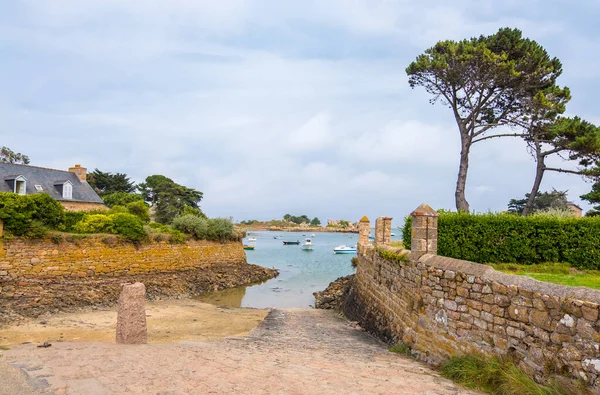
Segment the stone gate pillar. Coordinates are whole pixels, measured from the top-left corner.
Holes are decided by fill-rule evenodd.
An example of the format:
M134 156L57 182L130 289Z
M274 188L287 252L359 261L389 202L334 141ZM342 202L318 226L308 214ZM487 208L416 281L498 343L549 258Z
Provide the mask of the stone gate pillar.
M375 245L389 245L391 240L391 235L392 217L379 217L376 219L375 238Z
M411 239L411 251L419 256L429 253L437 255L438 220L439 214L428 205L423 203L411 213L412 220Z
M369 243L370 229L370 223L369 219L364 215L359 222L358 226L359 234L358 242L357 247L357 253L360 254L363 250L364 246L365 246Z

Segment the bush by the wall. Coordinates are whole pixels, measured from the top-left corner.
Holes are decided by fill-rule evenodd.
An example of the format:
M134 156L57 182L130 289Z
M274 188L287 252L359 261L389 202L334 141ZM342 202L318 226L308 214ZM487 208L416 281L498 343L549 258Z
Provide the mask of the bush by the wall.
M529 216L525 217L512 214L485 214L481 215L457 213L444 213L439 216L438 229L438 255L483 263L512 263L529 264L547 262L566 262L575 267L583 269L600 269L600 218L556 218L540 216ZM403 230L403 237L406 245L410 245L411 218L408 217Z
M136 216L132 214L126 213L120 213L112 215L114 227L114 233L121 235L131 241L138 242L144 238L146 234L143 228L143 222Z
M62 227L58 228L61 230L67 232L73 232L74 230L75 225L83 219L87 213L85 212L76 212L69 211L65 212L65 219Z
M0 192L0 219L3 220L5 229L9 232L17 236L27 235L32 226L36 228L28 235L40 234L40 227L53 228L59 227L64 221L64 209L59 203L46 194L26 195L20 195L8 192ZM32 221L37 221L33 226Z
M150 222L149 208L143 200L139 200L126 204L126 208L130 214L137 216L144 224Z
M207 239L211 240L223 242L233 239L233 225L231 220L227 218L213 218L208 221L208 226Z
M79 233L114 233L114 225L113 216L104 214L90 214L83 216L85 217L72 228Z
M174 228L184 233L192 236L196 239L206 239L208 236L208 230L209 224L207 220L198 216L187 214L188 215L177 216L173 221L173 228Z

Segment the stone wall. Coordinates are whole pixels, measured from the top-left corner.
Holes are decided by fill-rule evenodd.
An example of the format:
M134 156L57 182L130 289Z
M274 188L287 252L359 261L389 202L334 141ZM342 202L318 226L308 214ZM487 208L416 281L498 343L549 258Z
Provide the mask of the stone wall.
M166 242L143 244L137 247L131 243L123 241L116 235L82 237L56 243L49 240L30 240L17 238L3 243L0 249L0 281L14 279L42 279L62 277L118 276L136 274L183 271L218 263L224 263L240 265L246 264L246 258L241 242L218 243L207 241L189 241L184 244L170 244Z
M424 232L413 230L413 246L420 250L408 251L394 248L375 242L375 246L367 243L361 246L355 278L343 311L349 318L359 321L362 326L390 342L400 341L408 345L419 358L437 365L451 356L467 354L496 354L513 356L523 370L542 381L555 374L582 380L596 388L600 388L600 323L599 319L600 291L587 288L562 286L498 272L488 266L434 255L436 244L431 229L437 229L437 217L430 215L426 222L417 217L415 223L427 224ZM428 210L421 212L426 217Z
M64 201L59 201L66 211L106 211L110 209L108 207L101 203L80 202L72 201L66 201L62 200Z
M119 295L121 283L140 281L145 284L149 298L168 297L185 297L205 292L262 282L277 275L277 270L264 268L246 263L245 253L240 242L219 243L203 241L189 241L185 244L153 243L136 247L112 235L74 238L73 240L56 243L50 241L14 239L3 243L0 248L0 322L11 322L24 316L34 317L47 312L66 311L85 306L109 306L115 303Z

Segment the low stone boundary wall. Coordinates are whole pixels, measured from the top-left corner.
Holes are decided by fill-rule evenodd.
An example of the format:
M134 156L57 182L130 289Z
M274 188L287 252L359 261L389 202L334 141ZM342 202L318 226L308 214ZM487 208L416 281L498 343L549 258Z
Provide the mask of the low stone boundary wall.
M120 240L118 236L107 235L105 236L91 236L84 238L74 238L70 241L53 242L49 239L43 240L30 240L17 238L4 242L0 247L0 280L23 279L44 279L62 277L93 277L97 275L108 276L117 276L135 274L169 272L190 270L218 263L235 264L239 265L246 264L246 257L241 242L220 243L208 241L197 241L191 240L183 244L171 244L167 242L155 242L136 246L131 243Z
M495 354L512 356L524 370L540 381L557 374L580 380L595 388L600 388L600 323L599 319L600 291L582 287L571 287L545 283L526 277L501 273L488 266L435 255L436 239L433 230L437 229L433 215L427 223L416 218L417 229L413 229L412 251L390 248L379 237L373 245L363 239L359 241L360 245L356 275L344 308L344 313L370 331L391 342L400 341L410 346L419 358L430 363L438 364L451 356L469 354Z

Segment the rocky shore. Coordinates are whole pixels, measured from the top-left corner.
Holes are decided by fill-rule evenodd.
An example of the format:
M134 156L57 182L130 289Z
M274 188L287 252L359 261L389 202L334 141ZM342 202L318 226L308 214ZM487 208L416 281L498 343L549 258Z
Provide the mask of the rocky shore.
M109 307L117 302L120 291L120 284L139 281L145 284L149 300L164 298L184 298L210 291L260 283L277 276L279 272L275 269L271 269L251 264L240 265L224 264L216 264L193 270L165 273L132 275L128 276L86 278L70 280L53 280L21 279L17 281L5 281L0 284L0 324L13 323L25 317L36 317L46 312L73 311L85 306Z
M337 311L342 311L344 302L349 290L354 277L354 275L351 275L339 278L329 284L329 286L324 291L312 293L315 297L315 308L320 309L333 309Z

